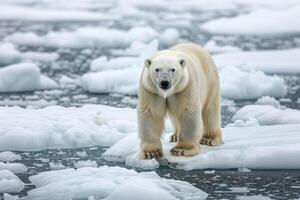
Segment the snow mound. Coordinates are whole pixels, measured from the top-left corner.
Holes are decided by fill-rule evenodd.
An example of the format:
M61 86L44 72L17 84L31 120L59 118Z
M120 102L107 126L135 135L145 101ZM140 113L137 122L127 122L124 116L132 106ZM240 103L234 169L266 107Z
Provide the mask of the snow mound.
M63 48L93 48L108 47L112 48L123 47L123 48L128 46L134 42L139 42L148 43L153 40L157 39L163 44L165 44L164 37L166 34L170 34L170 29L166 29L164 32L160 33L155 30L151 27L144 26L146 27L134 27L128 30L115 29L111 29L102 27L87 27L79 28L73 31L50 32L43 36L40 36L33 32L15 33L5 38L5 41L20 45L50 47ZM166 40L167 44L171 43L174 44L180 38L173 36L171 40Z
M37 109L14 107L0 107L0 116L1 120L0 127L0 150L39 150L51 148L68 148L100 145L103 146L110 146L127 134L132 133L137 131L136 124L136 114L133 109L125 108L117 108L99 105L87 105L79 108L67 108L59 106L51 106L41 109Z
M282 97L286 95L287 91L287 88L284 82L283 78L273 75L274 76L264 74L263 72L255 70L242 70L236 67L227 67L220 70L220 77L222 97L230 99L255 99L264 96Z
M289 8L285 9L280 9L276 10L272 9L259 9L251 13L231 18L223 18L210 21L203 24L201 28L207 31L215 33L230 34L251 34L264 35L292 34L300 32L300 24L299 20L300 14L300 5L298 4L297 6L293 6Z
M158 40L153 40L141 53L138 57L133 60L129 60L131 62L123 65L127 68L114 70L111 69L94 73L92 72L85 74L82 78L82 84L83 88L89 92L98 93L114 93L133 94L137 94L138 88L138 84L140 75L144 61L147 58L154 54L158 49ZM122 66L120 59L116 59L115 66Z
M16 63L23 60L28 60L46 62L52 62L56 60L59 56L57 53L52 53L32 52L22 52L18 51L12 43L0 43L0 64L5 65Z
M131 200L135 199L154 200L160 199L171 200L179 199L186 200L206 199L207 195L206 193L186 182L161 178L154 172L143 172L139 173L135 171L119 167L113 167L103 166L99 168L92 168L88 167L75 170L73 169L68 169L56 171L43 172L37 175L31 176L29 179L37 188L28 192L28 197L33 200L38 199L47 199L51 196L51 199L72 199L76 198L81 199L95 199L118 200Z
M58 87L57 83L53 80L41 74L40 70L37 65L30 63L19 63L21 64L10 65L3 68L0 68L0 92L13 92L30 91L46 89L53 89Z
M280 50L266 50L258 51L240 52L231 52L219 54L213 56L215 62L219 69L228 66L238 66L244 69L256 69L268 73L273 73L300 74L300 59L298 55L300 54L300 48L294 48L296 49Z
M0 170L0 193L8 192L7 193L19 192L24 189L24 183L15 175L11 172L7 170Z
M265 96L264 96L260 98L254 103L257 105L271 105L276 108L280 108L281 107L280 102L273 97Z
M300 139L299 135L300 125L278 125L276 126L261 126L245 127L241 128L233 127L223 129L225 144L217 147L206 146L202 146L202 153L193 157L178 157L170 155L169 151L174 145L174 143L169 143L169 135L164 134L162 139L164 156L159 162L155 160L151 160L146 163L142 160L139 160L136 154L139 150L139 142L137 136L130 135L121 140L108 149L103 155L104 159L110 161L112 160L120 162L124 162L128 165L135 167L145 168L149 169L151 163L153 168L156 168L158 164L165 165L174 168L186 170L201 169L220 169L239 168L262 169L299 169L300 163L300 159L295 159L300 152ZM130 163L126 161L130 159Z
M237 113L233 116L232 120L246 120L250 118L254 118L258 121L260 125L270 125L291 124L300 124L300 112L299 110L291 109L283 109L277 108L271 105L247 105L237 111Z
M0 152L0 161L10 162L18 160L21 160L21 156L18 154L16 154L10 151L3 151L5 152Z

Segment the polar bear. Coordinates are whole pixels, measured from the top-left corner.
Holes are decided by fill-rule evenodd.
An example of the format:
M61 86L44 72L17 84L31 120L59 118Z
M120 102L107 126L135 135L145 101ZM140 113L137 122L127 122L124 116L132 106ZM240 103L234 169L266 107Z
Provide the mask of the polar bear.
M138 130L141 143L139 157L142 159L147 159L158 158L162 156L162 146L160 138L164 128L164 121L167 114L173 123L174 132L170 138L170 142L178 142L170 151L171 154L177 156L193 156L200 152L200 144L211 145L219 145L223 144L223 140L221 130L220 85L218 75L215 65L209 53L195 44L189 43L185 43L176 45L169 49L158 52L150 58L146 59L139 83L139 99L137 108L138 116Z

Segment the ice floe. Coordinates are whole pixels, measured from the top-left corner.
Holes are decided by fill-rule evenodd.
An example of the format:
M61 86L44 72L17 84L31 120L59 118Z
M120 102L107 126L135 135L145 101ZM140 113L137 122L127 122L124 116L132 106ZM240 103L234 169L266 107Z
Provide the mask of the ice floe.
M32 63L21 63L17 64L11 65L1 68L0 69L0 92L13 92L30 91L46 89L53 89L58 87L58 84L53 80L46 76L42 75L38 66Z
M213 56L215 62L218 68L221 68L229 66L236 66L243 69L256 69L268 73L275 73L300 74L300 59L298 55L300 55L300 48L295 49L281 50L269 50L253 51L241 52L243 51L235 52L231 52L219 54Z
M55 171L43 172L30 177L30 180L37 188L28 192L28 198L33 200L38 199L44 199L51 196L51 199L71 199L75 198L84 199L128 200L138 199L151 200L155 200L159 199L172 200L180 199L185 200L199 200L207 198L207 194L199 189L186 182L183 181L167 179L159 177L155 172L138 172L119 167L114 167L102 166L98 168L87 167L76 169L68 169Z
M295 109L291 109L277 108L272 105L248 105L243 107L239 110L237 112L233 117L232 119L233 121L240 120L245 120L254 119L261 125L270 125L291 124L300 124L300 111Z
M52 31L43 36L40 36L33 32L15 33L5 38L5 41L13 43L18 45L37 46L47 47L66 48L82 48L95 47L93 48L107 47L114 48L127 47L134 42L142 42L147 43L155 39L159 39L161 43L166 45L175 44L179 37L178 33L175 35L176 30L171 29L167 29L161 32L158 32L149 26L137 26L127 30L115 29L111 29L103 27L85 27L79 28L73 31ZM167 41L165 38L171 35L171 37Z
M104 146L110 146L127 134L132 133L137 131L136 124L136 114L133 109L125 108L117 108L99 105L87 105L80 108L67 108L59 106L50 106L42 109L38 109L14 107L0 107L0 116L1 120L0 127L0 150L38 150L50 148L65 148L91 146L99 145Z
M7 170L0 170L0 193L4 193L4 192L8 193L19 192L24 189L24 185L25 185L18 177L11 172Z
M46 63L55 61L60 56L56 53L34 52L33 51L21 52L17 50L15 46L11 43L0 43L0 64L3 65L13 64L22 61L37 61L46 62Z
M234 17L230 18L224 18L212 20L205 23L201 25L201 28L207 31L215 33L230 34L248 34L267 35L290 34L300 33L300 24L299 20L300 14L300 4L284 9L277 9L261 8L247 14Z
M13 173L22 173L27 171L27 167L23 164L19 163L8 163L0 162L0 170L8 170L12 172Z
M160 165L167 165L173 168L186 170L201 169L219 169L238 168L261 169L299 169L300 164L300 160L296 158L300 151L300 134L299 136L300 125L278 125L276 126L257 126L238 128L240 127L231 127L223 129L225 144L217 147L206 146L202 146L202 153L193 157L178 157L170 155L169 151L174 145L174 143L169 143L169 135L164 134L162 138L164 157L158 161L154 160L142 160L138 159L137 154L139 150L139 141L137 135L130 135L121 140L108 149L102 156L108 161L123 162L129 166L150 169L156 168Z
M21 160L21 156L18 154L16 154L10 151L2 151L4 152L0 152L0 161L10 162L18 160Z

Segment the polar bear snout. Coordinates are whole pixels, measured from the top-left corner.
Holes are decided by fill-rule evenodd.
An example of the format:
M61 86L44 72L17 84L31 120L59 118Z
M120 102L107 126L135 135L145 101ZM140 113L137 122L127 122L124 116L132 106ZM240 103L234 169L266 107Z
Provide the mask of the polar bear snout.
M171 85L169 81L167 80L162 80L161 82L160 80L159 87L164 90L165 90L169 89Z

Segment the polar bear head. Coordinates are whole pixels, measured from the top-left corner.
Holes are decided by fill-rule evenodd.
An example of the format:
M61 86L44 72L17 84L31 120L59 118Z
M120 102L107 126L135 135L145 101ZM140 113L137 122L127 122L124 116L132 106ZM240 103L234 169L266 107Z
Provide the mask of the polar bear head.
M146 71L148 78L143 78L143 82L146 88L150 88L151 91L156 93L165 98L184 89L187 86L189 77L187 69L187 63L185 59L177 56L160 55L162 56L158 56L146 59L144 63Z

